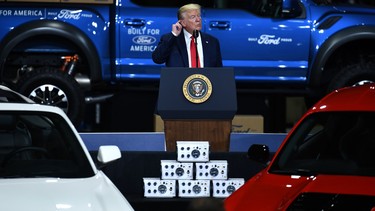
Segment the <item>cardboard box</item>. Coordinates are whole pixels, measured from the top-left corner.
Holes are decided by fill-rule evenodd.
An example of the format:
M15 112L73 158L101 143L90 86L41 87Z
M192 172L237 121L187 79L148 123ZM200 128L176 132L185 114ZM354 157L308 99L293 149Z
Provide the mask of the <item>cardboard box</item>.
M157 132L164 132L164 123L163 121L159 115L154 115L154 131Z
M79 3L86 4L84 3L93 4L113 4L114 1L112 0L61 0L61 3Z
M114 0L5 0L8 2L44 2L61 3L77 3L86 4L84 3L91 4L113 4L114 2ZM4 0L0 0L1 1L6 1Z
M263 133L264 131L264 119L262 115L235 115L234 119L232 121L232 132L241 133Z
M61 1L59 0L5 0L8 2L50 2L57 3L55 2L59 3Z
M263 133L264 131L264 119L262 115L235 115L235 116L232 121L232 132L239 133ZM164 132L164 125L163 121L159 115L154 115L154 131L157 132Z

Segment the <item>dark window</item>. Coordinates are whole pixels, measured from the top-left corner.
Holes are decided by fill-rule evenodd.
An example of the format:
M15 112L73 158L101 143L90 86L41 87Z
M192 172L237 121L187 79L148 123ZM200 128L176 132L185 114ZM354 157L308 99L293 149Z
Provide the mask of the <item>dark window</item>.
M67 123L64 118L55 114L40 112L9 112L5 113L0 113L0 177L49 177L72 178L80 178L93 176L94 173L86 155L75 134Z
M279 14L281 10L281 0L199 0L191 1L193 0L173 1L165 1L143 0L130 0L135 4L142 6L149 7L170 7L168 8L174 7L178 8L186 4L192 3L196 3L202 6L202 8L215 9L236 9L248 11L253 13L256 15L264 17L275 17L275 14Z
M202 7L213 8L215 5L214 0L210 0L206 1L202 0L198 0L194 1L190 0L170 1L164 1L146 0L131 0L133 3L141 6L152 7L176 7L178 8L186 4L192 3L196 3L201 5Z
M274 173L291 173L332 174L374 176L375 174L375 139L375 126L374 122L375 114L371 112L367 113L355 112L321 112L323 113L313 114L303 121L293 133L277 158L276 162L271 168Z

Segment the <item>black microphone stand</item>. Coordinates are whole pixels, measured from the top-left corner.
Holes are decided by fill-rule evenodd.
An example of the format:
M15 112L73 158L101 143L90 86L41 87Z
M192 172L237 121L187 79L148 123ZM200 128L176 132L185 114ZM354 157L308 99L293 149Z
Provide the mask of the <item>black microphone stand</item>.
M196 68L198 68L198 63L199 57L198 52L197 37L199 36L199 32L198 30L194 30L193 33L194 40L196 48Z

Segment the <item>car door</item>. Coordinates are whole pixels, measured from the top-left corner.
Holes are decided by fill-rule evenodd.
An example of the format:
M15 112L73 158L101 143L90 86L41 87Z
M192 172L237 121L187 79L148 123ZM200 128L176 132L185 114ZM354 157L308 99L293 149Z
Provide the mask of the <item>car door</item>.
M264 0L252 0L244 5L244 1L234 0L226 2L225 8L216 8L204 10L205 31L218 38L220 42L224 66L234 67L237 80L249 81L262 83L265 82L289 82L304 83L306 79L306 75L309 49L310 33L309 21L303 16L288 18L280 17L281 3L277 4L268 0L262 13L257 9L259 2Z
M277 0L253 0L245 2L241 0L214 0L208 1L201 0L193 2L202 5L202 16L203 26L202 31L219 38L224 67L234 67L236 79L248 82L256 82L261 83L268 82L285 83L302 83L306 82L306 76L310 36L310 31L309 23L304 16L284 18L275 13L281 9L281 3L273 3ZM151 58L152 52L156 47L162 35L171 31L171 25L177 21L176 15L179 7L192 1L156 1L134 0L121 0L117 20L117 38L119 43L116 56L117 71L117 78L126 79L158 79L160 75L160 68L164 66L153 63ZM259 11L259 5L263 6L263 11Z

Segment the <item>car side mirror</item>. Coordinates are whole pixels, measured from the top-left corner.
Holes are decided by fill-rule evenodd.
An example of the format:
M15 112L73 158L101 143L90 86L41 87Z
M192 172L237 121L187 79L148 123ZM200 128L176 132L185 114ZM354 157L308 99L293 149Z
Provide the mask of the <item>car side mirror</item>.
M119 148L117 147L119 146L108 145L106 146L100 146L99 148L97 157L98 161L102 163L102 164L106 164L112 161L114 161L121 158L121 153Z
M300 6L299 5L297 0L282 0L282 13L283 17L297 17L301 15L302 11Z
M255 161L262 163L266 163L269 161L270 155L269 147L266 145L258 144L254 144L250 146L247 153L248 158Z

